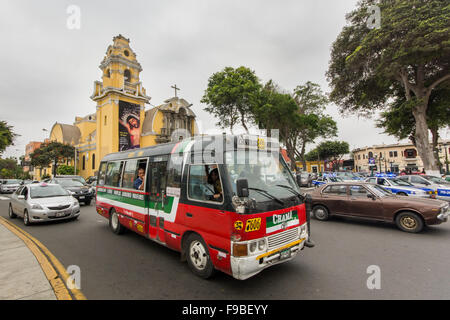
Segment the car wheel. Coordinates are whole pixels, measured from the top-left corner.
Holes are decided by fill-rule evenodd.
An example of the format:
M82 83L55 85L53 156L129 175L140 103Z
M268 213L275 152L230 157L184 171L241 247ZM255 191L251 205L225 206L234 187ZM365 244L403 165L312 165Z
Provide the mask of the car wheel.
M125 229L126 228L122 226L119 220L119 217L115 209L112 209L110 213L109 224L109 225L111 229L114 233L119 235L124 233Z
M13 211L11 203L9 205L9 215L10 219L13 219L17 217L17 216Z
M402 196L408 196L406 193L400 192L398 193L397 194L397 195Z
M321 221L325 221L329 219L329 212L327 208L321 205L318 205L313 208L313 214L316 219Z
M23 217L24 225L27 226L31 225L31 223L29 219L29 215L27 210L25 209Z
M186 249L186 253L188 265L192 272L202 278L206 279L211 277L214 273L214 267L211 261L208 248L201 237L197 234L191 234L187 240Z
M416 233L421 232L424 226L424 223L422 219L418 214L411 212L402 212L397 215L397 216L395 221L398 228L403 231L412 233Z

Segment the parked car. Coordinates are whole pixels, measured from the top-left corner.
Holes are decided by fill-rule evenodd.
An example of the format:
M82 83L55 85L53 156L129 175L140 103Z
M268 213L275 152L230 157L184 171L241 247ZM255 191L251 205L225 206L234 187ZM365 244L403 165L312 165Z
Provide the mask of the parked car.
M450 201L450 186L445 184L439 183L441 181L437 181L433 178L439 179L439 178L428 176L429 178L425 175L405 175L398 178L407 181L415 186L420 188L426 191L433 191L435 194L437 199L441 200Z
M395 195L378 185L363 182L343 183L334 183L326 185L314 190L311 194L312 198L312 208L313 216L319 220L327 220L330 216L337 215L361 218L391 223L395 223L400 230L414 233L419 232L423 229L425 225L436 225L447 221L450 213L449 204L444 201L432 199L418 198L399 196Z
M85 185L86 184L87 184L86 180L81 176L77 175L57 175L53 178L71 178L79 181Z
M86 182L88 185L92 185L96 180L97 182L97 176L90 176L86 181Z
M313 181L311 174L307 172L300 172L296 174L296 178L298 186L303 187L308 187L308 188L312 186L312 179Z
M20 186L21 181L17 179L1 179L2 183L0 185L0 194L7 193L12 193L16 191Z
M434 192L430 191L426 191L414 186L407 181L395 178L379 177L370 177L365 180L365 182L376 184L380 185L394 194L404 196L409 196L425 198L435 198Z
M80 202L82 202L87 205L90 205L91 201L95 197L95 193L93 192L91 187L86 184L81 182L80 180L75 177L68 177L58 177L54 178L49 182L52 183L61 185L64 189L68 190L72 195L74 197Z
M75 219L79 217L80 213L80 207L78 201L66 190L59 185L55 184L39 183L41 184L30 184L22 186L12 195L9 205L9 216L12 220L18 216L22 217L25 225L29 225L33 223L48 221L71 219Z
M312 181L313 185L317 188L328 183L339 182L343 182L345 181L340 178L328 175L324 175L324 176L318 178Z

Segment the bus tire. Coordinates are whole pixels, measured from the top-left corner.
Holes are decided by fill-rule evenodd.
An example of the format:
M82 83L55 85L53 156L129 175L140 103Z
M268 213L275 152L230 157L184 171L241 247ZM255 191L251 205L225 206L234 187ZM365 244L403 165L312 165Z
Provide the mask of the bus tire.
M402 196L408 196L406 193L402 192L398 192L397 195Z
M124 233L125 229L121 224L119 220L119 217L115 209L111 209L109 217L109 225L113 233L119 235Z
M213 275L215 270L210 257L208 248L200 235L194 233L189 236L186 242L186 257L189 267L193 273L200 277L204 279L208 279Z

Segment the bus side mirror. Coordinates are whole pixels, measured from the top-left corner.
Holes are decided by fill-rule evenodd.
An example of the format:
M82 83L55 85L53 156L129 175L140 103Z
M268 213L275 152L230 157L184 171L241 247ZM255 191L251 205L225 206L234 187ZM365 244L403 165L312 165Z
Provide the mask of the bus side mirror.
M248 180L246 179L240 178L242 179L237 179L236 183L237 195L237 196L241 198L245 197L249 197L248 182Z

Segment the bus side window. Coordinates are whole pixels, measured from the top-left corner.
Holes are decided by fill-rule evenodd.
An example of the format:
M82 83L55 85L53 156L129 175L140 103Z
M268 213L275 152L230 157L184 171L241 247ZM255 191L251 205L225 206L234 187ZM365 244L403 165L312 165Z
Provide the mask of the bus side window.
M137 165L138 161L133 159L134 160L127 160L125 166L124 170L123 177L122 187L125 188L133 189L134 187L134 182L137 177L137 172L136 174L137 169Z
M167 170L167 187L180 188L181 188L181 182L183 154L177 154L173 153L170 157Z
M102 162L100 165L99 173L98 177L98 181L97 184L100 185L104 185L105 183L106 172L107 164L106 162Z
M105 184L109 186L120 187L121 181L121 176L123 164L123 162L117 161L114 162L112 162L108 163L106 177L105 181L106 180Z

